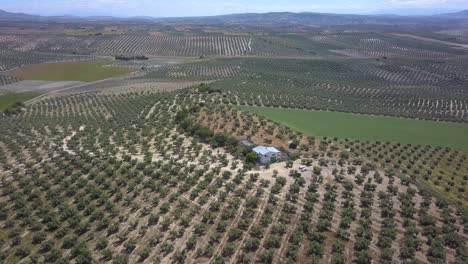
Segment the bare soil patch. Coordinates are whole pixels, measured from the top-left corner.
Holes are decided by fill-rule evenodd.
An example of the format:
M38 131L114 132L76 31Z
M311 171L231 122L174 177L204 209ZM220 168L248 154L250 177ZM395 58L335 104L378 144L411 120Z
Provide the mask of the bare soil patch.
M74 81L50 81L28 80L18 82L1 87L0 88L1 91L17 92L34 91L43 91L48 92L56 90L74 86L84 84L84 82Z

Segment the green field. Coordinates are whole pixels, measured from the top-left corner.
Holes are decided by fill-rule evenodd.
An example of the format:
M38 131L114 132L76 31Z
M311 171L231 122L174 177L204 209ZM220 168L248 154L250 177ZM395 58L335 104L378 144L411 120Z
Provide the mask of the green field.
M88 82L95 81L112 77L135 71L134 69L123 67L102 67L110 62L109 61L101 60L99 61L83 61L73 62L53 63L29 65L18 68L7 73L8 75L22 79L27 80L61 81L81 81Z
M393 117L364 115L336 112L314 111L293 109L239 106L240 110L252 112L283 124L309 135L324 136L364 140L397 142L411 144L417 144L443 146L451 147L468 151L468 124L417 120Z
M17 102L24 102L35 97L39 96L41 93L35 92L23 92L21 93L12 93L0 94L0 110L3 110Z

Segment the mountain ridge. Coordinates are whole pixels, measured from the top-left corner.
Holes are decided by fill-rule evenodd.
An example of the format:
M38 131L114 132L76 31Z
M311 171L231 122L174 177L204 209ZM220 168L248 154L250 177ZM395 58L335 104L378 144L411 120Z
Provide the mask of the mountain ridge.
M0 9L0 18L31 18L35 17L38 18L42 16L28 14L24 13L18 13L10 12Z
M170 17L159 17L143 16L121 17L103 15L87 16L66 15L48 16L33 15L25 13L14 13L3 10L0 10L0 19L34 19L47 20L60 19L64 20L68 19L81 20L87 19L98 20L143 20L159 22L176 22L202 24L242 24L265 25L283 24L292 25L296 24L307 25L334 25L357 24L402 24L425 23L428 21L444 19L445 20L468 20L468 10L463 10L458 12L435 15L419 16L400 15L390 14L342 14L330 13L308 12L279 12L257 13L241 13L210 16Z

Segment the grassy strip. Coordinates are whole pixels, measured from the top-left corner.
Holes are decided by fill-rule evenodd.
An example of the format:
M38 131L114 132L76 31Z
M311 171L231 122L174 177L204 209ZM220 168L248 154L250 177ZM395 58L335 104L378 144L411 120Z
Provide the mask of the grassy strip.
M61 81L78 81L91 82L116 76L135 71L135 69L124 67L102 67L110 62L109 61L103 60L98 61L81 61L73 62L53 63L30 65L18 68L7 73L8 75L22 79L27 80Z
M440 122L417 120L393 117L362 115L337 112L315 111L292 109L259 107L239 106L240 110L252 112L288 126L309 135L344 138L373 141L382 141L395 142L407 144L417 144L426 145L445 146L463 150L468 152L468 125L461 123Z
M19 93L12 93L0 94L0 110L4 110L11 106L15 103L21 103L36 97L40 95L42 93L34 92L23 92Z

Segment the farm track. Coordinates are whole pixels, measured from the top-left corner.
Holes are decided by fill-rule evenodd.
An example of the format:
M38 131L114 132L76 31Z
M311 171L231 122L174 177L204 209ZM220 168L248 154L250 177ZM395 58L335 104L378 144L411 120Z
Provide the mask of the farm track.
M37 101L42 98L44 98L50 95L60 93L67 91L66 92L80 88L93 87L94 85L104 83L113 80L117 80L122 78L125 77L131 76L136 74L136 72L132 72L134 73L129 73L120 75L105 79L92 82L90 82L69 87L49 92L46 93L38 96L23 103L27 104L31 104Z
M400 37L405 37L414 39L419 40L437 43L441 44L445 44L451 46L462 47L460 48L468 49L468 45L466 44L455 43L451 42L434 39L424 37L408 34L395 34L397 33L393 34Z

